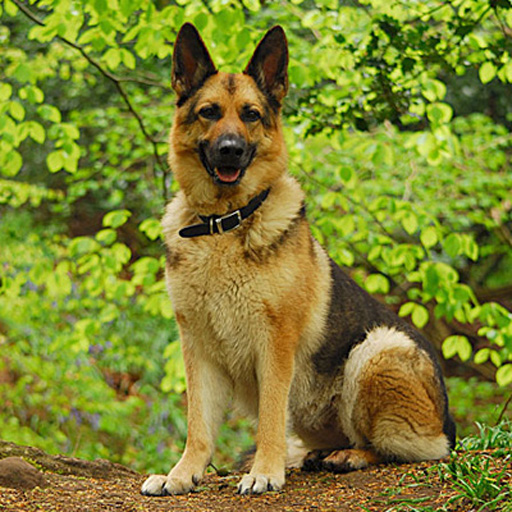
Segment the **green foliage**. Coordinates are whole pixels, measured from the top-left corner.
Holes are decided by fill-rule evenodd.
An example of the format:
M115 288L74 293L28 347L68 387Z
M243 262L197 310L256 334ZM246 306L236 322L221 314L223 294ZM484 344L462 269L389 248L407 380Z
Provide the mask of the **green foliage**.
M457 494L449 499L448 503L464 501L463 502L478 511L489 510L501 510L509 504L512 496L512 488L509 483L509 469L506 464L498 467L492 455L483 454L469 457L453 455L448 463L443 463L439 465L438 469L441 480L449 482L450 486L456 490Z
M448 377L446 381L448 393L450 400L450 408L457 427L457 433L460 438L473 435L479 431L479 424L493 425L497 423L503 410L505 418L512 419L510 408L505 408L506 401L510 396L509 388L499 387L495 383L482 381L474 377Z
M281 2L202 0L167 2L115 0L51 0L39 1L5 0L0 6L0 384L3 404L0 408L0 437L91 457L105 456L159 472L177 455L186 430L179 397L185 385L175 323L163 282L164 260L159 220L164 202L177 190L165 162L166 138L175 99L168 85L173 42L183 21L195 22L208 44L218 66L227 71L242 70L264 30L278 22L286 28L290 49L290 89L284 112L291 170L306 189L313 232L338 263L348 266L354 278L371 293L378 294L418 328L448 326L441 349L444 356L486 367L504 389L512 383L512 319L509 290L512 282L511 125L509 95L497 93L512 82L511 38L512 10L511 2L483 0L414 2L374 0L348 4L324 0ZM243 444L248 430L233 420ZM220 442L227 452L231 442L225 433Z
M501 449L505 449L505 453L509 453L510 448L512 445L512 422L509 420L503 420L500 424L493 427L479 423L477 423L478 431L478 435L469 436L463 439L460 444L466 450L480 450Z
M508 463L510 458L511 426L509 421L505 421L494 427L479 425L479 432L475 435L462 439L459 444L463 451L453 452L448 461L429 466L421 471L416 468L411 472L403 473L397 486L386 489L374 503L394 506L388 510L399 512L430 512L455 510L495 510L510 512L512 503L512 488L510 484L510 467ZM423 502L432 502L432 498L442 489L444 499L434 505L422 505ZM411 491L416 490L414 497L421 488L433 488L424 496L411 498ZM363 509L369 511L371 507Z

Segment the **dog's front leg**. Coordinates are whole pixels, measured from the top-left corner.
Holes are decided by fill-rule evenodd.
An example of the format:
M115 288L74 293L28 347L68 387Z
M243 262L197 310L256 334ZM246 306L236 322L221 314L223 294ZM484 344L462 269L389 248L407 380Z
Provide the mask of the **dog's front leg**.
M268 491L281 489L285 482L286 436L286 417L289 391L293 373L293 344L286 339L271 341L259 362L258 373L259 404L258 417L258 426L256 440L257 448L251 472L243 477L238 486L238 494L258 494Z
M212 458L217 431L222 419L225 407L229 394L229 384L221 371L194 346L183 342L183 351L187 381L188 415L188 432L185 450L180 460L168 475L152 475L144 482L141 493L147 495L183 494L192 490L199 482ZM182 340L186 339L182 334Z

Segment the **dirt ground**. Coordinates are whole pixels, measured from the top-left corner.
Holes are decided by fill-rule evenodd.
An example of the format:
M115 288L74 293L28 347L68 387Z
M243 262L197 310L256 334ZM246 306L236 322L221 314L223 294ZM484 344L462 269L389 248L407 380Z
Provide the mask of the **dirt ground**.
M234 473L224 476L209 474L194 493L185 496L145 497L140 494L140 488L145 477L122 466L105 461L86 461L60 456L51 456L37 449L0 442L0 512L36 511L41 512L106 511L153 512L183 510L194 512L203 511L237 511L244 510L257 512L270 511L381 511L412 510L416 507L431 507L434 511L447 504L454 492L449 485L441 483L432 463L378 466L370 469L339 475L325 472L311 473L294 470L289 473L284 491L255 496L236 496L236 485L241 475ZM468 504L455 499L446 507L448 511L469 511Z

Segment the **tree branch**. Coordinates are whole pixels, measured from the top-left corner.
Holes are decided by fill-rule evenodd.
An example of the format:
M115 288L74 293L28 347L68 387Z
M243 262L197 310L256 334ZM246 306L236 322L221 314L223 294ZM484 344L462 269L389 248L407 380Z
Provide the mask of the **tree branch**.
M162 190L165 203L168 198L167 178L169 170L165 162L158 153L158 142L148 131L142 118L135 109L131 101L122 84L123 81L130 81L148 84L148 81L143 81L135 79L123 79L118 77L102 67L100 63L88 54L83 47L64 37L56 35L57 39L80 52L82 56L106 78L114 84L129 111L136 120L144 136L152 146L155 160L163 175L163 183ZM19 0L11 0L20 10L25 16L35 23L41 26L46 26L44 22L40 19L25 5ZM156 85L152 81L150 85Z

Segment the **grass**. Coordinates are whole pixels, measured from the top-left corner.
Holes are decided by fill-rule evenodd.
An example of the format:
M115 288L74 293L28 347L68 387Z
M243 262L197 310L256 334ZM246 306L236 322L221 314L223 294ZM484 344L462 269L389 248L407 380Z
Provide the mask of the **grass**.
M477 435L466 437L459 442L459 446L466 451L471 450L482 450L497 449L512 450L512 421L505 419L498 425L493 427L483 424L477 422L476 425L479 431Z
M449 485L456 492L446 503L461 501L470 505L475 512L481 512L485 510L504 510L505 505L512 512L512 490L509 483L511 474L510 464L503 465L503 461L490 454L472 454L468 456L453 455L448 463L442 463L438 467L440 481ZM510 463L510 453L507 461Z
M426 512L460 510L475 512L497 511L502 512L512 512L512 422L506 418L498 425L493 427L480 424L476 425L478 432L461 440L458 444L458 451L452 452L449 460L429 467L422 471L415 470L404 474L397 486L384 490L374 502L379 504L386 503L386 512ZM411 496L411 489L418 491ZM440 500L441 493L446 498Z

